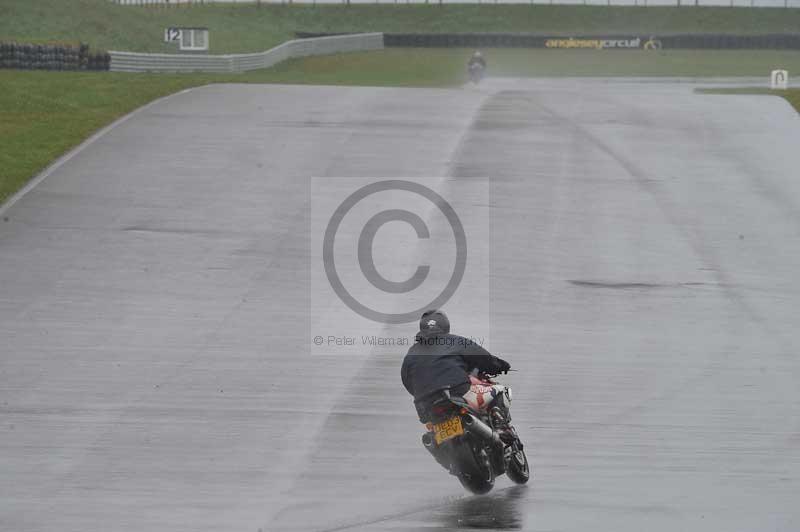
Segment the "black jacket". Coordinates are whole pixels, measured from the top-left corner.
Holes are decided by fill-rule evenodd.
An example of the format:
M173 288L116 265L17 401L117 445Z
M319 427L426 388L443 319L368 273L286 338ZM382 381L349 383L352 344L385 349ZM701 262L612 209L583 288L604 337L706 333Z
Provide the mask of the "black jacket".
M469 382L468 375L474 367L486 373L497 374L509 366L503 360L492 355L478 344L460 336L447 334L429 337L417 336L415 344L411 346L403 362L401 370L402 381L406 389L417 400L436 391Z

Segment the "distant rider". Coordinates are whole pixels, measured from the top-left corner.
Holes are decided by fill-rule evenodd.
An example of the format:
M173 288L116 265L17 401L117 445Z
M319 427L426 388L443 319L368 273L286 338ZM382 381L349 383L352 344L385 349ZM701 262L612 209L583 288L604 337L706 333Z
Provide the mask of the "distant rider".
M483 404L483 395L490 394L485 404L499 407L510 436L514 430L507 424L510 420L509 407L505 394L495 392L502 386L489 387L477 383L470 379L470 372L476 368L480 371L489 374L507 373L510 369L509 363L491 354L474 341L460 336L449 334L450 322L445 313L439 310L432 310L424 312L419 323L420 330L404 359L401 370L402 382L409 393L414 396L415 403L421 403L427 396L444 389L449 389L451 396L463 396L470 404L474 404L479 393L478 405Z
M468 64L468 68L471 69L475 65L480 65L481 68L486 69L486 63L485 59L480 51L476 50L469 59Z

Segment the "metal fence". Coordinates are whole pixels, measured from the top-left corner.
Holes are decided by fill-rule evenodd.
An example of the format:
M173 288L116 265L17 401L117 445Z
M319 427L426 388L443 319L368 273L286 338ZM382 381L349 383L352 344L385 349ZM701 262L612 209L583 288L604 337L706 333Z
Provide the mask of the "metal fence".
M148 6L188 6L195 4L230 3L253 4L397 4L486 4L568 5L615 6L677 6L762 8L800 8L800 0L260 0L109 0L120 5Z
M383 33L359 34L322 37L292 40L264 52L247 54L214 55L198 54L156 54L113 51L109 53L111 57L110 70L126 72L209 72L223 73L238 72L267 68L287 59L306 56L383 49Z

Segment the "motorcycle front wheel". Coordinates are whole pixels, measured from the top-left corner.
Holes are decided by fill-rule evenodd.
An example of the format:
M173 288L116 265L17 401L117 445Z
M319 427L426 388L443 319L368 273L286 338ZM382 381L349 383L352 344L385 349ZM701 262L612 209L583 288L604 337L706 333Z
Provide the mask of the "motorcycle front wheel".
M521 449L516 448L513 449L506 468L506 474L515 484L523 484L527 483L530 477L530 470L529 463L524 451Z

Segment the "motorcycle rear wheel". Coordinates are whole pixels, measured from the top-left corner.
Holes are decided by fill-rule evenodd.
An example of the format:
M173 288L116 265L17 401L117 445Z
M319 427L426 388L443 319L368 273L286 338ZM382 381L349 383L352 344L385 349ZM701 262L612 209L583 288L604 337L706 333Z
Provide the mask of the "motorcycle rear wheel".
M490 457L486 450L482 447L472 445L470 441L462 441L454 448L455 461L457 468L457 476L463 487L475 494L484 494L489 492L493 488L495 480L495 474L492 466Z

